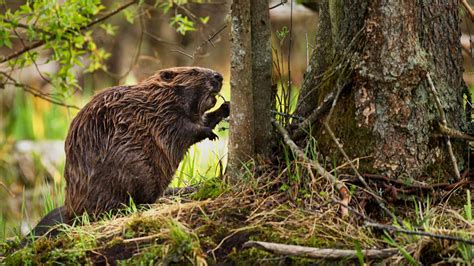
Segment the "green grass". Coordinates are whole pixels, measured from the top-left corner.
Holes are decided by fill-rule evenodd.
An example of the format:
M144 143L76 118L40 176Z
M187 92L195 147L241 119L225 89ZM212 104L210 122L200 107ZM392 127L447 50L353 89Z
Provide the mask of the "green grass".
M18 140L32 140L36 141L49 140L64 140L67 134L68 127L78 110L68 109L50 103L28 94L21 90L15 90L13 101L9 110L0 114L0 180L8 187L20 186L24 187L18 168L13 166L17 163L11 156L14 142ZM21 210L11 209L8 204L0 204L1 221L6 229L1 231L5 237L11 237L19 234L20 221L27 220L33 223L53 209L62 205L64 201L64 190L65 184L63 177L64 162L53 169L46 170L38 154L33 154L34 167L33 171L35 176L31 187L25 188L31 196L25 197L20 194L16 195L21 198ZM218 130L222 128L228 128L228 123L222 122L215 131L219 137L219 141L204 141L191 148L180 165L170 186L175 187L182 187L202 183L217 176L222 172L226 165L227 139L227 130ZM90 96L75 96L66 101L70 104L81 106L87 102ZM0 198L5 198L13 200L7 191L0 187ZM222 94L229 100L229 83L223 86ZM0 93L12 93L7 90ZM220 99L216 108L221 105Z

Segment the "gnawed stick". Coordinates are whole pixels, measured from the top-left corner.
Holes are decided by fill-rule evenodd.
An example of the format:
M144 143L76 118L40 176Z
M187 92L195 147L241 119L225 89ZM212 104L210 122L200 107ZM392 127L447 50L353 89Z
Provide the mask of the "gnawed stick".
M442 106L435 87L429 73L427 73L426 75L427 81L428 79L429 87L431 92L435 98L435 102L441 119L441 123L444 127L448 128L446 116ZM456 158L455 158L449 136L445 135L446 142L448 149L449 155L451 159L453 165L456 178L460 181L461 177L458 167Z
M279 132L282 136L285 143L299 159L310 164L318 173L320 175L327 179L331 183L336 187L341 196L341 202L345 204L345 205L349 205L350 199L350 195L349 191L345 185L333 175L327 171L316 161L309 159L302 150L302 149L298 147L294 141L290 138L289 134L283 126L279 124L276 120L272 120L273 125ZM349 215L347 208L341 206L341 212L344 217Z
M243 248L250 248L252 247L262 249L274 253L281 255L302 257L318 259L357 259L357 250L335 249L325 249L283 244L267 242L257 241L249 241L243 244ZM384 259L392 256L397 254L398 250L394 248L387 249L371 249L361 250L361 251L365 258L370 260L375 259Z
M378 223L367 222L364 224L366 227L370 227L383 230L402 233L410 235L416 235L427 236L433 238L449 240L462 242L467 244L474 245L474 240L461 238L462 237L457 237L453 236L436 234L428 232L422 231L413 231L401 228L399 228L389 225L378 224Z

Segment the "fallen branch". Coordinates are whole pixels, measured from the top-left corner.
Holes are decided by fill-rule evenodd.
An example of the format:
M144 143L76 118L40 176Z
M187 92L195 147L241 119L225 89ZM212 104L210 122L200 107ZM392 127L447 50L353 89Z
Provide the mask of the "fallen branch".
M257 248L281 255L291 256L295 256L318 259L357 259L357 250L335 249L325 249L283 244L257 241L249 241L243 244L243 248ZM398 253L398 249L393 248L387 249L366 249L361 251L365 258L370 260L377 259L384 259L392 256Z
M442 106L435 87L429 73L428 74L427 72L426 77L428 81L431 92L434 95L435 99L436 106L441 119L441 123L444 127L448 128L446 116ZM455 158L449 136L447 135L446 134L445 138L448 149L449 155L452 162L456 178L460 181L461 177L458 167L456 158Z
M399 228L389 225L378 224L378 223L367 222L364 224L366 227L370 227L382 230L384 230L392 232L397 232L406 234L411 235L416 235L427 236L433 238L449 240L461 242L472 245L474 245L474 240L468 239L466 239L459 237L444 235L437 234L421 231L414 231L401 228Z
M299 159L310 164L316 171L320 175L327 179L330 183L334 184L334 185L339 192L341 196L341 202L346 205L349 205L350 199L350 195L349 191L345 185L333 175L327 171L316 161L309 159L302 150L302 149L298 147L290 137L288 132L276 120L272 120L273 125L279 132L282 136L286 144ZM348 211L346 207L342 207L341 211L343 216L348 216Z

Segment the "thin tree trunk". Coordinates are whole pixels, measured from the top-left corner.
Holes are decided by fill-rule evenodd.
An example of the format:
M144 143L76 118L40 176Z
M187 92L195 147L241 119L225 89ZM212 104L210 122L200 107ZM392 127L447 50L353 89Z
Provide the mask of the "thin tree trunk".
M274 109L275 96L272 90L272 61L271 38L271 30L268 0L251 0L251 20L252 30L251 34L252 38L252 81L254 105L255 134L254 139L256 154L266 157L269 155L274 144L274 136L271 123L272 115L271 110Z
M229 151L229 162L230 172L235 174L242 164L258 155L265 157L269 156L275 142L271 122L273 105L275 99L271 83L272 57L270 37L271 37L269 12L267 0L255 0L247 1L237 0L232 2L231 23L232 44L231 73L231 107Z
M231 54L231 108L229 138L229 163L230 173L234 172L240 167L242 162L245 162L254 157L254 112L252 82L252 61L251 20L250 1L246 0L234 0L231 7L231 35L232 39Z

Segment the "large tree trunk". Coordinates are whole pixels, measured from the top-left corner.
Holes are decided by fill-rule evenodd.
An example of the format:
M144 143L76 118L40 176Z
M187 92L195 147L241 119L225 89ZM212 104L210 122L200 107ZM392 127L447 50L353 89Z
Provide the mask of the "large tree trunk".
M318 46L307 71L301 93L297 114L307 116L321 103L326 95L338 89L336 84L347 84L342 92L329 122L330 126L343 145L344 150L353 158L370 156L362 161L362 171L386 174L390 176L406 176L420 179L426 176L454 176L453 165L447 150L446 141L437 134L437 126L440 119L433 95L429 90L426 74L431 73L447 118L449 127L459 129L465 126L465 115L463 111L463 93L465 85L462 79L462 60L459 40L460 36L458 0L438 1L353 0L350 4L342 0L323 0L320 4L320 21L318 33ZM324 154L334 154L340 162L342 159L332 139L317 120L312 132L318 141L318 146ZM464 166L465 142L454 141L454 154L460 167ZM348 66L348 71L339 70L344 65Z
M241 164L255 158L256 155L268 156L271 150L273 140L271 120L271 112L274 100L272 96L271 72L272 66L270 34L270 23L268 5L268 1L256 0L234 0L231 7L231 32L232 36L231 69L231 107L229 149L229 167L234 174Z

